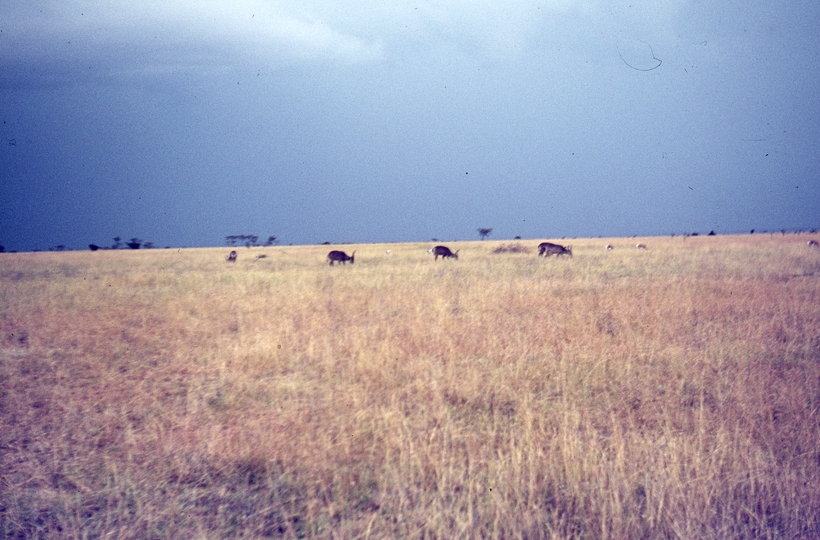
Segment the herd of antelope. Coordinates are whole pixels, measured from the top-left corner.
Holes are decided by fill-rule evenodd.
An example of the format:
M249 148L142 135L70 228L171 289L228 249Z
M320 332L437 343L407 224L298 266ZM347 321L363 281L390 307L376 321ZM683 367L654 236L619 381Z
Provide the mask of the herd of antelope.
M572 246L565 246L549 242L542 242L538 247L538 257L543 256L547 258L554 254L557 258L561 256L568 256L572 259ZM427 250L427 253L433 255L436 262L440 256L443 260L450 258L458 260L458 256L459 250L453 251L445 245L438 245ZM332 267L336 263L346 264L346 262L355 263L355 251L349 256L343 251L337 250L333 250L328 253L327 258L328 262ZM237 251L232 250L226 259L229 262L236 262L237 258ZM817 240L808 240L807 245L812 248L819 248ZM638 243L634 247L639 250L647 250L647 246L642 243ZM611 251L615 248L610 244L606 244L605 251ZM257 255L257 260L266 257L266 255ZM390 255L392 250L386 250L386 255Z

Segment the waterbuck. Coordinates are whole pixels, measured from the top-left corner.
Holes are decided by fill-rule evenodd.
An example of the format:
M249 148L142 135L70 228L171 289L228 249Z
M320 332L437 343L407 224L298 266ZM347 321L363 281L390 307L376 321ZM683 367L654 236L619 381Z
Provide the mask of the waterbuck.
M449 248L445 246L440 245L433 248L434 259L436 262L439 256L443 258L453 258L458 259L458 249L454 254Z
M237 253L234 249L233 251L231 251L226 260L229 262L235 262L237 259Z
M331 266L336 262L344 264L349 260L354 265L355 250L350 257L343 251L334 250L329 252L327 257Z
M572 246L563 246L556 244L548 242L544 242L538 245L538 256L543 256L548 257L553 254L557 257L559 256L568 255L572 258Z

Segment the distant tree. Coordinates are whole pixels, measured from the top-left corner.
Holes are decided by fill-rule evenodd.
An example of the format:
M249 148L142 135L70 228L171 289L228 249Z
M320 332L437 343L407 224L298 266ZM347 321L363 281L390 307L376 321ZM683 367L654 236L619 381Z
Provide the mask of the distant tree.
M231 235L226 237L226 242L232 246L239 242L243 243L248 248L258 245L258 236L254 235Z
M130 240L127 244L127 246L131 249L139 249L142 243L141 239L135 237L135 238L130 239Z
M5 247L1 245L0 246L0 253L6 252L5 251Z
M712 231L709 232L707 236L716 236L716 234L713 229Z
M114 237L113 239L115 243L111 246L111 249L121 249L122 247L121 237Z
M65 245L61 244L58 245L49 247L49 251L64 251L65 249Z
M153 249L154 247L153 243L151 242L144 242L143 244L143 248L146 249Z
M270 246L278 242L278 238L274 235L270 235L264 245L265 246Z
M88 246L91 251L95 251L100 249L100 247L95 244L89 244L89 246Z
M482 240L486 239L487 236L489 236L493 229L491 228L480 228L479 227L478 232Z

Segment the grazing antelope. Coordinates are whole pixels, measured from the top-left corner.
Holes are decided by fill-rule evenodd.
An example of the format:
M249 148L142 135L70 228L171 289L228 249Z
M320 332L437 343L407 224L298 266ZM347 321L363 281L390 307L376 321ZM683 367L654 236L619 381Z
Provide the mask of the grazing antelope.
M327 257L331 266L336 262L344 264L349 260L354 265L355 250L351 256L348 256L345 252L341 251L334 250L329 252Z
M234 249L233 251L231 251L226 260L229 262L235 262L237 259L237 253Z
M454 254L449 248L445 246L440 245L433 248L434 260L438 261L437 260L440 255L443 258L453 258L458 259L458 249Z
M640 250L646 250L647 248L645 244L639 243L640 244L636 244L636 248Z
M609 244L608 243L605 247L606 250L608 251L613 250L613 246Z
M572 258L572 246L563 246L547 242L544 242L538 245L538 256L543 256L548 257L553 254L557 257L559 256L568 255Z
M806 244L810 247L820 247L817 241L815 240L809 240Z

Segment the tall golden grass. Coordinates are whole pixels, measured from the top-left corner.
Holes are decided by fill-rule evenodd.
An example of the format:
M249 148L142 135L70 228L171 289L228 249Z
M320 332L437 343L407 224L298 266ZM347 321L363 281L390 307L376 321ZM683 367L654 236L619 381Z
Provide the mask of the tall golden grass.
M533 241L520 243L531 251L495 253L501 242L459 242L459 260L434 261L425 244L356 245L356 264L329 267L322 246L241 249L237 263L225 262L226 249L2 254L0 260L0 529L4 538L217 538L240 537L419 538L819 538L820 529L820 252L806 246L807 236L746 236L573 240L573 259L538 258Z

